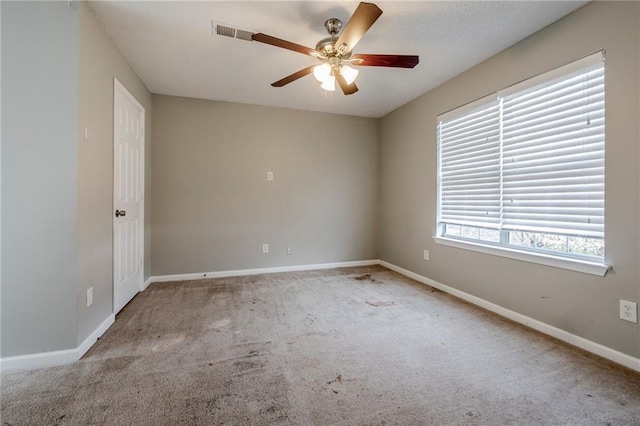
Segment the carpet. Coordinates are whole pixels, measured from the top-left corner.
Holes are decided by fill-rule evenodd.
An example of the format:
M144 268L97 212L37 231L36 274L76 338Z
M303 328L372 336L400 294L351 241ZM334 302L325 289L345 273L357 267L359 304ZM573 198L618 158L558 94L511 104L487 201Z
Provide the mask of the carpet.
M118 315L114 324L81 360L72 365L31 371L2 374L0 412L3 425L69 424L158 425L293 425L640 425L640 374L624 368L478 308L379 266L372 266L154 284L139 294Z

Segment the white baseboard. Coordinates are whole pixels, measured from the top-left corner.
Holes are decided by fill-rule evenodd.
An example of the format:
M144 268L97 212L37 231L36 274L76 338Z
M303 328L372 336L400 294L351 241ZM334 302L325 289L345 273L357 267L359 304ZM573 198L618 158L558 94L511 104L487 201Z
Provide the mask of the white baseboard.
M37 369L71 364L81 358L115 321L115 315L112 314L102 322L77 348L65 350L46 352L2 358L0 361L0 371L2 372Z
M107 330L115 321L115 315L111 314L78 346L77 350L78 354L77 359L80 359Z
M440 290L509 319L570 344L629 368L636 371L640 372L640 359L631 356L594 342L534 319L492 303L480 298L425 277L390 263L380 260L379 264L389 269L420 282Z
M207 278L221 278L262 274L315 270L348 267L364 266L379 265L379 260L374 259L370 260L353 261L317 264L276 267L252 269L222 271L199 273L182 274L155 276L149 277L145 283L145 287L152 283L159 282L181 281L192 280Z
M140 291L144 291L153 281L152 280L153 277L149 276L144 282Z
M423 276L382 260L357 261L267 268L187 274L169 275L150 277L144 282L144 289L154 282L180 281L207 278L216 278L285 272L327 269L345 267L380 265L417 281L428 285L543 333L590 352L636 371L640 372L640 359L628 355L513 311ZM115 315L111 314L77 348L66 350L0 358L0 371L10 371L34 369L70 364L81 358L97 340L115 322Z
M77 349L72 349L23 355L0 358L0 371L5 372L10 371L29 370L64 365L73 363L78 359L77 354Z

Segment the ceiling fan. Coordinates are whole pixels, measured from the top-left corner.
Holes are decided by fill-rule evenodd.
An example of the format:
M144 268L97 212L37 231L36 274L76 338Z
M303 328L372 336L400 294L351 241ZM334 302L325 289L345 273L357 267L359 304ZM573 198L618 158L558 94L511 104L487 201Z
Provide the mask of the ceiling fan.
M359 41L373 24L382 15L382 10L372 3L361 2L340 34L342 23L339 19L333 18L326 20L325 27L330 36L319 41L314 49L261 33L251 34L251 40L302 53L320 59L321 64L310 66L271 84L274 87L282 87L309 74L313 73L315 78L322 83L321 87L326 90L331 91L335 90L336 80L345 95L349 95L358 91L355 81L359 71L349 66L373 66L384 67L413 68L419 63L419 57L415 55L363 54L353 54L353 49Z

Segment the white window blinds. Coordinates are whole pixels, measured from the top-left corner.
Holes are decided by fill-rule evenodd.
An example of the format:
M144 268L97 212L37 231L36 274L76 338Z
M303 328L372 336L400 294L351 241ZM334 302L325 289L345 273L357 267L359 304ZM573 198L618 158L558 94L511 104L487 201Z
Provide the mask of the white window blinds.
M503 227L507 229L604 238L604 68L601 62L503 98L502 142L503 152Z
M441 220L453 224L498 228L500 224L501 197L500 166L500 104L494 95L494 100L472 109L463 115L439 123L440 169L440 208Z
M492 96L438 117L439 177L439 236L443 235L446 225L472 226L500 230L604 239L604 163L605 151L604 116L604 68L602 51L593 55L508 88ZM500 244L509 244L506 233Z

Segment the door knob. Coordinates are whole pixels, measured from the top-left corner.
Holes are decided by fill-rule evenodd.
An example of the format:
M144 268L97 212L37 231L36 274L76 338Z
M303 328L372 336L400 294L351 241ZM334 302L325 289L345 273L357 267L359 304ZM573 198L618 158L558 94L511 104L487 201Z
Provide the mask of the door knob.
M126 215L126 211L122 210L116 210L115 212L115 216L118 217L124 217Z

